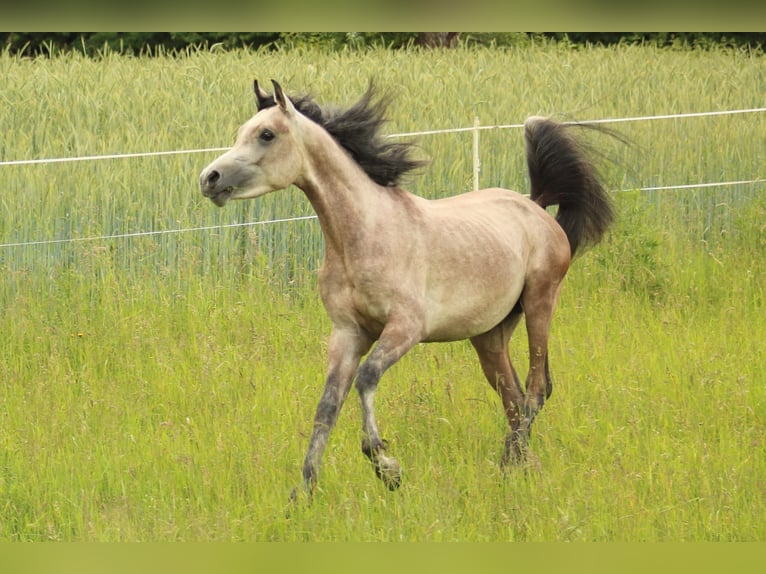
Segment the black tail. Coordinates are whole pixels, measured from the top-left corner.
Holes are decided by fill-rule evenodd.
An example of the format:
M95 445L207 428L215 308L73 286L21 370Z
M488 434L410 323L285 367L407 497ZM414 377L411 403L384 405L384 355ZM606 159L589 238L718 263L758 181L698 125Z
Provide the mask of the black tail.
M573 137L569 130L582 126L562 124L543 117L530 117L525 122L526 153L531 186L531 198L544 208L554 204L559 206L556 219L567 235L573 257L577 250L599 242L614 219L614 210L608 194L600 182L595 166L590 162L585 145Z

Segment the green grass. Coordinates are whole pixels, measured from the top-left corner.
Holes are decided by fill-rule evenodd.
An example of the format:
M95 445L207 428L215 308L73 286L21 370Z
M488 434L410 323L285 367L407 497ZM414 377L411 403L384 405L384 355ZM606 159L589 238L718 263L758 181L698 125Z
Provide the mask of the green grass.
M288 493L299 481L301 463L324 378L327 320L316 293L314 272L322 253L316 221L121 239L0 248L0 540L184 540L737 541L766 539L766 384L762 357L766 232L763 184L686 191L615 193L620 220L606 241L573 265L554 323L551 347L555 391L534 426L531 447L540 464L503 478L498 464L506 425L497 399L483 379L469 343L418 346L385 376L375 400L381 429L404 468L404 485L397 493L386 492L359 451L360 408L352 394L329 443L314 504L296 506L286 518ZM520 122L526 115L557 112L585 119L762 106L766 67L763 56L731 51L678 51L633 47L569 50L542 44L518 51L330 52L298 50L275 53L194 53L176 58L78 57L26 60L0 55L0 72L6 80L0 108L0 160L228 146L238 125L252 113L251 77L279 79L291 92L310 91L321 101L347 103L362 94L369 77L396 90L390 132L469 126L477 113L484 124ZM217 210L197 192L196 175L215 153L1 168L5 191L0 199L0 244L185 228L311 214L310 206L296 189ZM612 190L763 177L765 117L752 115L620 125L633 148L598 140L618 162L604 171ZM471 134L420 138L419 143L432 164L410 187L428 197L464 192L471 187ZM522 143L518 130L482 132L482 184L527 189ZM523 325L512 342L511 353L522 375L527 368Z

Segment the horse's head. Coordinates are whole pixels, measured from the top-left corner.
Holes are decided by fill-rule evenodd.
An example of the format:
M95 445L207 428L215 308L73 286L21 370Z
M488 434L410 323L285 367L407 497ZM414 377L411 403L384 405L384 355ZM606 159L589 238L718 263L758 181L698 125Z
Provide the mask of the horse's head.
M272 80L274 88L273 105L265 105L271 97L256 86L256 95L259 111L239 128L234 146L207 166L200 174L201 193L221 208L229 199L242 199L253 198L290 186L299 176L303 165L302 148L296 140L296 122L300 113L290 99L286 97L280 85Z

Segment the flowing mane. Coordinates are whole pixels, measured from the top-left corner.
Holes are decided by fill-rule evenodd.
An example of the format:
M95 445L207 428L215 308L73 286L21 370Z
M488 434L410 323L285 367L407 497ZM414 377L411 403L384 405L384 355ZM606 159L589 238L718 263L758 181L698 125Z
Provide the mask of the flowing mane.
M324 128L340 146L344 148L375 183L388 187L397 187L404 176L427 163L413 157L414 144L390 142L380 130L387 121L386 113L391 101L391 96L386 94L379 97L373 84L371 83L360 100L347 109L333 107L322 109L311 96L289 97L295 107L304 115ZM258 110L276 105L274 97L261 91L256 83L255 87Z

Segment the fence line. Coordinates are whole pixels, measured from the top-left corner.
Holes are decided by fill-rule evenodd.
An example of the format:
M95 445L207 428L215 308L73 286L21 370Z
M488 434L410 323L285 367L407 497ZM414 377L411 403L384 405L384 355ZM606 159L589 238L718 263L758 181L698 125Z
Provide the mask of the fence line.
M686 184L681 185L646 187L640 188L636 191L651 191L674 190L705 188L722 186L745 185L766 182L766 179L757 178L753 180L745 180L725 182L715 183L717 182L708 183ZM624 189L617 192L635 191L637 190Z
M151 152L143 152L114 154L96 155L73 157L38 159L0 161L0 166L17 166L22 165L45 164L103 160L161 156L178 155L228 150L230 148L224 147L222 148L214 148L183 150L178 150Z
M309 215L307 216L299 216L288 218L261 221L203 226L191 228L186 228L124 233L120 234L96 236L47 240L40 240L28 242L21 242L0 244L0 248L44 245L108 240L159 235L177 234L186 232L201 231L263 225L316 219L317 215Z
M107 240L170 234L291 222L317 219L315 215L310 215L261 221L153 231L134 232L110 235L7 243L0 244L0 248L6 248ZM24 165L131 158L176 155L196 153L226 151L229 147L200 149L83 156L79 157L0 161L0 166ZM480 165L479 150L479 132L485 130L521 128L524 124L510 124L486 126L479 125L479 117L474 117L474 126L465 128L453 128L394 134L387 137L409 137L421 135L434 135L450 133L473 132L473 177L474 189L478 189ZM670 114L621 118L612 118L574 122L562 122L568 124L598 124L686 118L765 112L766 107L735 110ZM676 190L754 184L766 181L758 176L757 179L722 182L712 182L666 186L660 186L637 188L638 191ZM613 190L614 193L634 190Z
M81 242L100 241L149 236L175 234L189 232L206 231L218 229L234 228L313 220L317 219L316 215L294 217L250 222L226 224L164 230L124 233L120 234L47 240L41 240L0 244L0 248L22 247ZM611 193L617 193L633 191L643 191L678 190L699 188L720 187L761 183L766 183L766 179L760 179L721 182L648 187L633 189L612 190Z
M183 150L175 150L152 152L143 152L55 158L0 161L0 167L25 165L118 159L163 156L225 151L230 147L217 147ZM639 116L623 118L612 118L591 120L575 122L562 122L569 124L595 124L632 122L654 120L676 119L766 112L766 107L746 109L669 114L649 116ZM450 128L391 134L387 137L396 138L453 133L472 132L500 129L515 129L523 127L523 123L519 124L504 124L487 126L475 125L471 127L457 128Z

